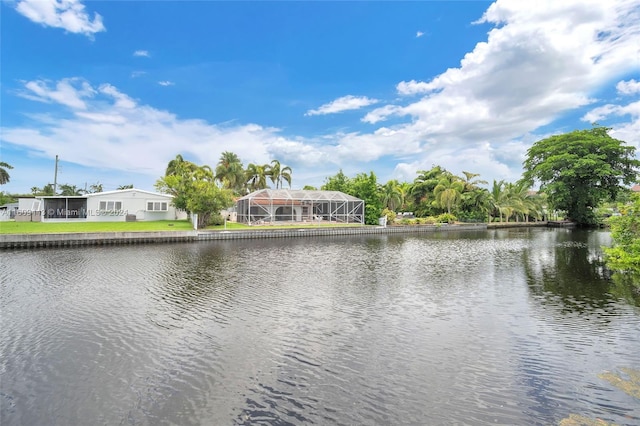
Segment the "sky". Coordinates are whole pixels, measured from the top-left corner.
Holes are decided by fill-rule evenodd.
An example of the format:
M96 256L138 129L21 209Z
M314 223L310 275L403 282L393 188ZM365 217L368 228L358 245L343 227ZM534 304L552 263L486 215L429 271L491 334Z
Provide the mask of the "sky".
M244 163L266 164L275 159L292 168L292 187L319 186L341 170L349 177L373 171L381 184L391 179L412 182L420 171L439 165L460 176L465 171L479 174L485 181L520 179L527 150L536 141L555 134L590 128L594 122L610 127L612 136L640 148L640 0L485 1L333 1L138 1L0 0L0 160L13 166L10 182L0 187L6 193L25 193L54 181L55 157L59 156L57 183L85 187L99 182L105 191L129 184L149 191L176 154L200 165L215 166L224 150L236 153Z

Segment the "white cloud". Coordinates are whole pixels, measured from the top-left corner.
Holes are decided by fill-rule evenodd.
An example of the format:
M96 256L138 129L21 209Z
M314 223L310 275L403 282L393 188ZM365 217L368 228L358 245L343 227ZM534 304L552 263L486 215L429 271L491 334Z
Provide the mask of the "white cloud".
M431 84L423 82L419 82L412 80L407 82L403 81L397 84L396 89L400 95L412 95L416 94L425 93L434 90L434 86Z
M634 79L632 79L628 81L621 81L615 86L619 94L626 95L630 95L640 93L640 83Z
M582 117L582 121L595 122L614 117L629 117L631 121L613 124L610 134L611 136L624 141L640 149L640 100L624 105L620 105L608 104L594 109L590 111Z
M52 113L28 116L34 121L29 126L3 127L0 132L3 143L10 143L41 156L52 158L57 154L67 162L93 168L126 172L136 171L155 178L160 176L168 161L178 153L182 153L200 164L215 165L222 151L232 148L244 162L266 163L275 158L271 151L279 151L299 144L278 134L278 129L249 124L232 126L211 124L199 119L180 119L175 114L138 103L112 85L108 84L93 86L86 81L78 79L66 79L52 85L42 81L25 82L25 91L29 99L66 106L66 110L52 109ZM301 146L300 152L309 151L309 147Z
M134 50L133 56L138 57L150 57L150 53L146 50L136 50L135 52Z
M458 68L452 68L426 82L412 80L399 83L396 88L401 95L424 94L422 99L404 106L383 106L370 112L365 119L370 122L377 122L391 116L411 118L411 128L442 141L510 140L552 122L562 113L591 104L589 94L618 75L639 67L627 58L637 56L637 41L640 36L640 19L637 1L622 0L605 4L595 0L526 2L515 0L499 0L490 6L479 22L497 25L488 32L488 41L478 43L473 50L465 55Z
M166 80L164 81L159 81L158 84L162 86L172 86L176 84L170 81Z
M38 80L25 83L26 90L18 93L21 97L45 103L57 103L73 109L86 109L86 104L84 98L91 97L95 92L93 88L85 81L77 78L69 78L61 80L57 83L55 89L48 88L48 82L44 80Z
M374 99L364 96L356 97L358 96L346 95L348 96L341 97L329 103L325 104L314 110L310 110L305 113L306 116L320 115L337 113L349 110L355 110L380 102L376 99Z
M131 74L131 78L136 78L147 74L147 72L145 71L133 71Z
M425 33L421 31L417 31L416 34L416 38L420 38L420 37L424 36Z
M95 12L92 20L85 10L85 6L78 0L19 0L16 5L16 10L21 14L36 23L55 28L61 28L69 32L74 33L83 34L91 37L93 34L106 30L102 21L102 17Z

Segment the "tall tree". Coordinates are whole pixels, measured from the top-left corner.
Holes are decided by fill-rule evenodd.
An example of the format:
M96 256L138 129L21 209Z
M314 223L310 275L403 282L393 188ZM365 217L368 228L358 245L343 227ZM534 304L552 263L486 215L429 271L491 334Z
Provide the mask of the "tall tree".
M396 213L398 207L401 207L404 201L404 196L402 190L401 184L396 180L390 180L381 187L383 206Z
M59 186L61 191L60 195L65 196L79 196L84 194L84 190L79 188L75 185L67 184L63 184Z
M325 183L321 186L321 190L332 191L337 191L346 193L350 190L351 179L340 169L336 175L329 177L325 179Z
M371 225L377 225L379 219L382 215L383 205L377 178L372 170L369 174L361 173L351 180L347 193L364 201L365 205L365 223Z
M255 191L267 188L267 176L269 165L260 165L251 163L247 166L246 173L246 179L249 191Z
M240 195L245 184L246 183L244 167L239 157L234 152L226 151L221 154L221 156L215 170L215 178L222 183L223 188L231 190L236 194Z
M413 202L415 211L418 216L428 216L435 213L433 206L434 200L434 190L442 176L449 173L448 171L439 166L434 166L429 171L424 170L418 171L418 175L414 181L409 194Z
M433 191L435 199L435 203L441 208L446 209L447 213L451 214L452 212L462 200L462 193L464 189L464 182L457 176L447 173L441 177Z
M523 181L529 186L533 186L534 182L539 182L541 191L548 195L548 201L554 209L566 211L568 218L582 225L593 225L596 221L594 209L603 201L615 200L618 193L623 189L623 185L628 185L636 181L640 163L634 156L636 147L625 145L625 142L613 138L608 134L609 128L598 126L588 130L577 130L572 132L554 136L538 141L528 150L524 165Z
M125 185L121 185L117 187L118 190L133 189L134 187L134 185L132 184L129 184Z
M213 170L208 166L196 166L192 163L184 161L176 164L171 173L160 178L155 185L157 190L173 195L172 203L176 207L198 215L198 228L207 226L212 215L218 214L220 210L233 204L231 191L226 189L220 189L216 184Z
M103 186L101 183L97 182L94 184L90 185L88 192L89 193L96 193L103 192Z
M8 169L13 169L13 166L5 162L0 162L0 185L8 183L10 180L10 176L7 170Z
M291 179L292 169L288 166L282 167L282 166L279 160L272 160L268 168L268 174L271 180L275 185L276 189L281 188L282 186L282 182L285 181L289 184L289 187L291 187Z

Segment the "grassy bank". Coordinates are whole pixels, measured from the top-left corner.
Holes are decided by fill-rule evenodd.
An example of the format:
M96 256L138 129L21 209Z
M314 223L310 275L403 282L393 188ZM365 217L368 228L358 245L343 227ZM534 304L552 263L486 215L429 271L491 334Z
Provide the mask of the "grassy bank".
M153 221L123 222L28 222L0 221L0 234L38 234L71 233L118 232L142 232L165 231L187 231L193 229L191 223L185 219L181 221ZM220 231L225 230L249 230L280 229L354 226L354 224L339 224L333 223L311 224L292 224L270 225L252 226L227 221L226 227L223 225L207 227L206 230Z
M118 222L58 222L54 223L48 222L26 222L4 221L0 222L0 234L42 234L65 233L82 233L105 232L139 232L162 231L187 231L193 229L190 222L184 220L179 221L160 221Z

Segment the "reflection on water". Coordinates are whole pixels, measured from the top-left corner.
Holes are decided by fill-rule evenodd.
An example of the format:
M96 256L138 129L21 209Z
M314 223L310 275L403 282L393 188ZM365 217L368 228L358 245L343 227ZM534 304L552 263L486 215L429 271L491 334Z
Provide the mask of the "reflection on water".
M571 414L623 424L640 424L638 401L597 377L602 371L640 366L640 305L631 288L612 280L602 263L601 246L609 244L609 233L539 229L520 229L408 236L335 237L1 252L0 423L5 424L379 424L556 424Z

